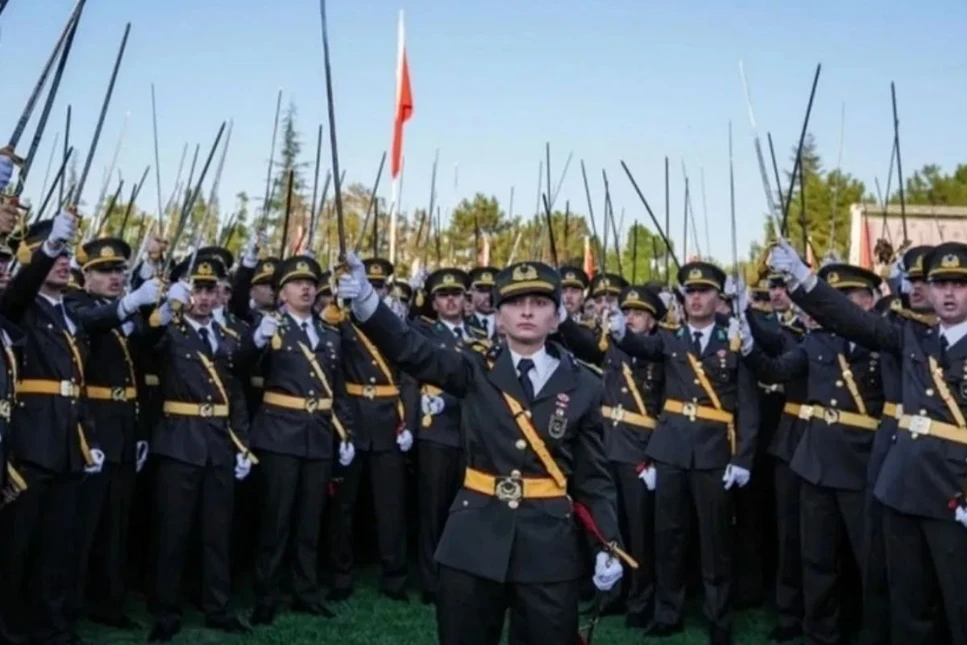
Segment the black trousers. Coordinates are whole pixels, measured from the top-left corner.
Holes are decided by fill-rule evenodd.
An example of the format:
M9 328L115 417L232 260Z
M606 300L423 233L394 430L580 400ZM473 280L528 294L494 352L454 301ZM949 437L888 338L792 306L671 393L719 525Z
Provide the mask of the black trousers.
M766 551L772 549L773 540L766 540L774 534L772 529L776 524L768 499L770 490L773 486L771 468L768 455L759 452L751 472L751 478L745 487L732 489L735 521L733 547L733 603L739 607L755 607L763 604Z
M71 579L73 549L70 541L75 529L77 492L81 476L52 473L20 463L20 471L28 483L28 489L3 510L0 520L0 611L6 633L0 636L14 643L25 642L30 637L33 642L46 645L69 643L71 627L67 609L68 599L72 596Z
M368 470L374 497L375 519L379 553L382 567L380 588L388 592L400 592L406 588L407 566L405 531L405 466L404 455L396 450L384 452L358 451L349 467L339 469L343 479L336 492L336 511L332 527L332 547L333 589L350 589L353 583L353 515L363 471Z
M967 644L967 583L963 563L967 562L967 530L957 522L919 517L900 513L884 506L883 524L890 585L893 643L905 645L932 645L936 643Z
M157 621L169 624L180 623L179 591L193 521L197 514L201 525L202 561L202 583L201 608L207 617L218 619L229 616L231 587L230 566L231 523L234 497L234 471L232 465L198 467L171 459L162 458L157 461L156 502L158 541L158 555L155 577L154 615Z
M800 508L804 611L803 630L808 644L835 645L843 641L842 623L845 600L843 590L847 583L841 572L850 558L857 566L864 561L863 550L866 491L847 491L818 486L802 480L800 490ZM872 620L882 620L882 617L868 617Z
M273 609L279 601L280 577L287 548L291 543L290 560L290 580L294 599L301 604L310 605L318 603L318 551L320 526L332 467L330 460L309 460L261 451L258 456L260 461L258 477L260 491L261 517L255 573L256 603Z
M774 488L778 541L778 561L775 592L776 604L779 625L783 627L802 627L803 617L802 562L801 558L800 501L801 479L791 470L786 462L776 458L774 468Z
M625 569L627 614L638 618L642 627L646 627L654 620L655 602L655 496L639 478L636 465L612 462L610 466L618 495L618 511L624 544L639 565L637 570Z
M571 644L576 641L578 630L579 581L529 584L502 583L485 579L441 565L439 576L439 591L436 614L439 645L497 645L500 641L505 614L510 609L510 645L528 645Z
M85 598L90 588L92 614L105 618L117 618L124 614L125 580L130 512L134 489L136 473L134 464L118 464L105 462L101 474L88 476L80 485L78 492L74 564L76 568L74 583L75 594L71 604L71 613L76 619L83 611Z
M418 537L420 578L422 592L436 594L438 590L438 568L434 555L449 514L449 509L462 485L464 473L464 458L462 449L449 447L423 440L418 446L418 488L419 530Z
M681 624L686 584L686 551L689 540L693 508L697 515L701 569L704 591L704 613L712 624L721 629L730 629L732 620L732 554L731 550L732 504L730 493L723 488L722 477L725 469L707 470L687 470L660 463L656 465L657 477L655 508L657 596L655 621L665 624Z
M862 567L864 613L873 619L866 621L866 642L873 644L883 643L887 644L891 643L890 632L890 621L884 617L891 616L890 593L884 527L884 507L873 495L871 488L867 491L864 545L865 560Z

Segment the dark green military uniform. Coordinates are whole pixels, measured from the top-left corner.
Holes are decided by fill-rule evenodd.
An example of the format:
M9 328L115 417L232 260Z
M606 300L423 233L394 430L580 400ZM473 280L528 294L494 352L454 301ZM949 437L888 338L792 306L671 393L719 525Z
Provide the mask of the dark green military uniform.
M562 338L578 357L601 366L604 382L602 414L605 424L605 445L612 476L617 488L622 535L632 557L638 561L640 567L631 573L626 588L627 625L648 629L654 620L655 598L654 492L649 491L639 475L651 462L647 455L647 447L664 399L663 367L661 362L641 360L629 355L617 347L606 337L602 340L597 333L570 318L560 326ZM623 311L636 309L649 312L657 322L665 317L666 310L657 293L642 286L624 288L619 297L619 305ZM659 333L657 324L649 334Z
M580 535L572 515L572 500L589 508L605 540L618 540L615 489L607 470L601 420L602 390L600 378L578 364L559 345L549 344L536 356L551 372L540 389L518 377L516 362L525 374L533 372L506 347L484 353L442 347L399 321L383 303L373 315L360 326L386 355L421 382L434 384L460 399L466 437L466 469L464 485L454 501L436 556L441 566L437 610L438 637L442 645L479 645L497 643L506 611L510 608L512 644L573 643L578 625L578 580L586 574L589 565L581 558ZM495 297L497 301L535 292L559 300L559 279L555 270L538 263L522 263L505 268L496 278ZM514 405L522 406L519 415L511 412Z
M699 331L684 325L674 331L662 328L655 336L626 335L618 345L631 356L664 362L666 398L658 425L649 442L647 453L657 468L656 511L657 602L655 634L667 634L680 631L685 597L685 555L692 512L698 513L702 575L705 591L705 614L712 624L712 641L717 644L731 641L732 597L732 555L731 538L733 511L731 495L723 486L723 474L730 463L750 471L755 457L759 417L757 387L751 372L739 361L738 345L730 340L727 328L717 323ZM684 288L715 289L721 292L726 276L718 267L704 263L688 263L679 270L679 282ZM704 349L695 344L695 333L707 335Z
M471 315L467 317L466 323L474 335L479 339L496 340L498 335L495 322L495 316L491 314L486 314L475 310ZM471 291L492 291L498 271L495 267L486 266L473 268L469 273L470 287Z

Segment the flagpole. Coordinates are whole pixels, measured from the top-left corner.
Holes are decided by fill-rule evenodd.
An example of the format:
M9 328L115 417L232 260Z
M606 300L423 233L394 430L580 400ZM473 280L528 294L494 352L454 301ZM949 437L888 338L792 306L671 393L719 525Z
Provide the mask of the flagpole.
M391 162L391 187L392 185L390 216L389 260L395 267L396 257L396 239L398 212L398 198L400 174L398 164L397 155L401 155L401 150L397 150L397 138L402 136L400 105L402 99L401 94L403 90L403 69L405 52L404 47L404 24L403 9L399 11L398 28L398 53L396 71L396 87L394 109L393 136L393 158Z

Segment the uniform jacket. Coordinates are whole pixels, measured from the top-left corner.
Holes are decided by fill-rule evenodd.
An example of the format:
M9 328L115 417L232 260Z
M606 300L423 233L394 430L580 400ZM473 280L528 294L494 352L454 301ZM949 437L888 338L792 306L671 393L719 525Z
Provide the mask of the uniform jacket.
M654 460L686 469L706 470L723 468L731 462L750 471L755 456L759 419L757 386L753 375L739 359L738 353L731 350L727 327L715 324L705 349L698 359L724 410L733 413L736 437L734 455L730 444L727 424L717 421L708 421L663 411L648 446L648 456ZM713 402L702 387L687 357L692 348L687 326L672 329L661 327L656 334L648 336L627 334L617 346L628 354L642 359L663 361L666 398L713 408Z
M905 413L955 425L957 421L942 397L930 369L930 357L936 361L941 370L942 380L960 410L967 415L967 337L952 345L942 356L937 326L904 323L859 310L843 296L820 280L809 293L800 288L792 294L796 302L820 322L857 342L893 355L899 363L903 377L901 402ZM899 512L930 518L952 521L951 502L967 489L967 445L929 435L929 427L921 427L927 432L896 431L876 482L874 494L884 504Z
M484 324L480 321L475 313L465 318L465 327L478 339L494 341L498 338L496 326L496 318L494 317L492 325L489 321L485 328Z
M11 442L11 415L16 408L15 390L18 362L17 355L22 349L24 337L22 331L0 314L0 328L6 336L0 340L2 347L0 354L0 491L4 491L8 483L8 467L15 470L15 457L7 447ZM3 297L0 295L0 311L3 311ZM0 505L4 504L4 499L0 496Z
M277 393L305 399L328 399L332 406L329 410L318 409L314 411L290 409L262 402L252 422L251 441L253 449L306 459L333 459L333 445L340 440L338 434L334 429L333 414L348 434L354 427L351 403L345 392L339 331L323 323L317 317L312 320L318 340L317 346L313 349L309 337L289 315L282 315L278 331L279 345L276 349L270 340L261 350L256 350L261 356L265 393ZM325 378L325 384L319 380L315 368L305 355L303 347L310 351ZM254 330L247 334L245 342L254 344Z
M548 344L548 351L558 356L560 363L529 407L535 429L567 479L568 497L521 500L517 507L494 496L463 489L456 496L435 556L439 563L489 580L537 583L573 580L585 574L588 564L582 555L581 536L572 514L572 499L587 506L606 540L619 540L616 512L616 491L607 469L601 416L602 390L600 379L578 364L560 345ZM432 383L460 399L466 437L466 466L502 478L518 472L523 477L547 478L548 472L525 440L501 392L506 392L527 407L510 352L496 348L487 355L466 348L456 351L440 347L400 321L383 303L362 327L386 355L421 382Z
M412 419L410 427L419 428L416 437L420 440L454 448L462 448L461 417L460 401L451 394L431 384L419 384L420 397L418 406L413 406ZM441 349L459 351L466 346L465 341L458 340L445 323L438 321L429 321L419 318L410 323L413 327ZM423 396L439 397L444 407L439 413L427 413L423 408ZM469 330L469 326L464 327Z
M661 362L643 360L628 354L615 346L609 339L605 351L598 346L599 336L594 330L578 323L569 318L559 329L563 340L576 356L599 367L604 381L603 404L613 410L620 409L658 419L664 397L664 370ZM613 462L641 465L647 462L647 447L653 431L622 421L620 415L604 416L606 448L608 459ZM628 385L625 373L626 365L645 410L640 410L635 394Z

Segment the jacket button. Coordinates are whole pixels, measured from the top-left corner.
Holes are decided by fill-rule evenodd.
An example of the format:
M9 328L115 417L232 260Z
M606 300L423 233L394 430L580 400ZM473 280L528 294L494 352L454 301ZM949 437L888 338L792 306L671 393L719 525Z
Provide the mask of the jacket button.
M830 402L831 407L836 407L837 403L837 400L833 399Z
M463 506L466 507L469 505L469 502L465 500L462 503Z
M843 381L839 380L838 379L835 383L836 387L843 387Z
M516 500L512 500L508 502L508 506L511 510L515 510L519 507L519 502Z
M527 442L523 439L520 439L516 441L515 446L518 450L525 450L527 446Z
M515 469L511 471L511 477L517 479L521 477L522 475L521 471Z
M928 388L925 392L926 396L931 397L934 395L934 391L932 388Z

